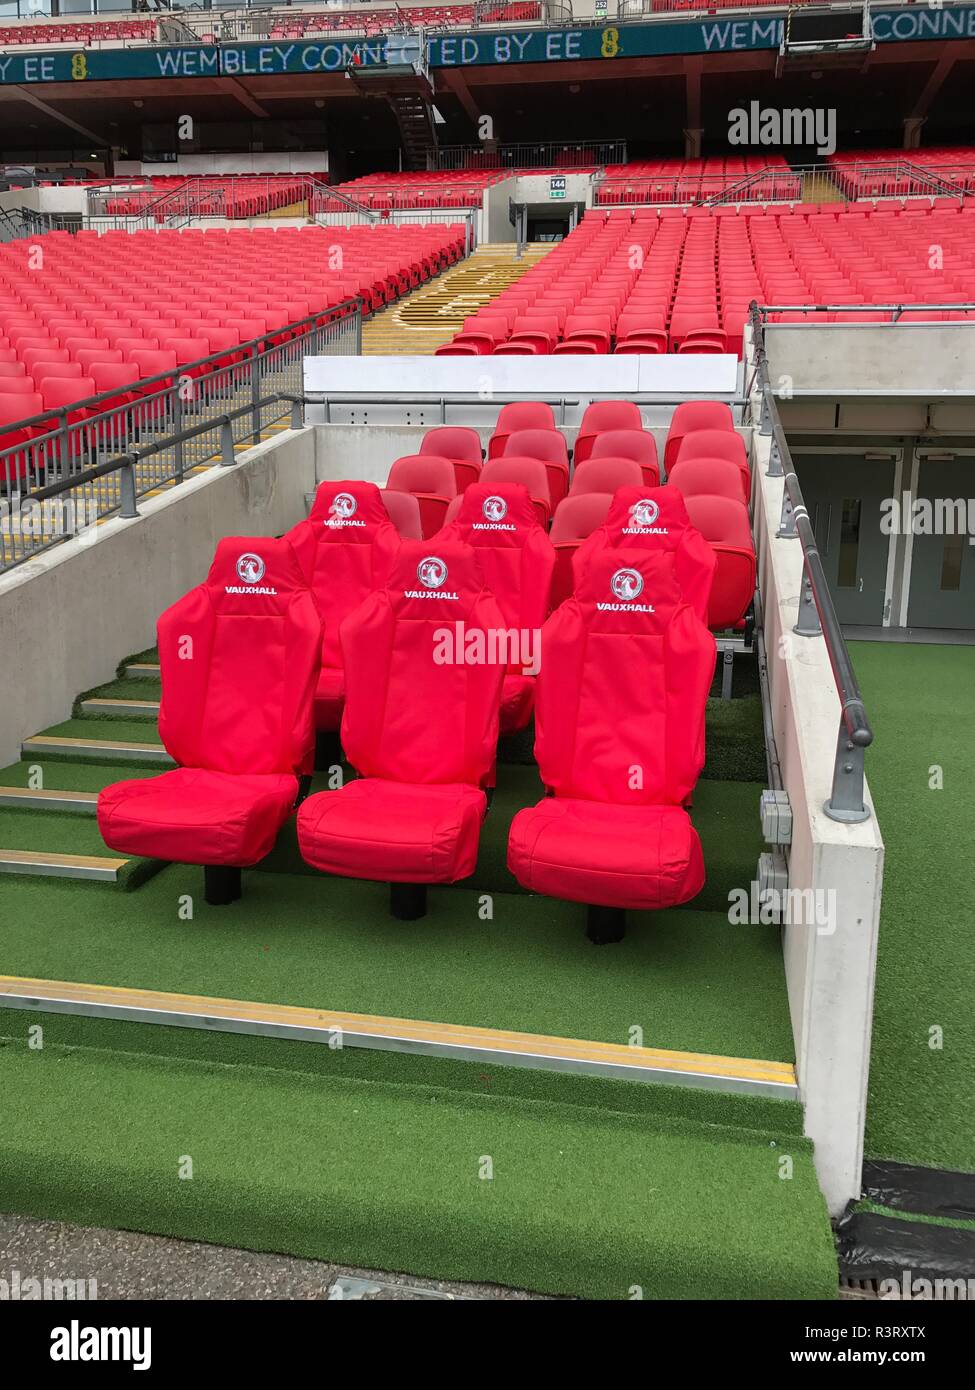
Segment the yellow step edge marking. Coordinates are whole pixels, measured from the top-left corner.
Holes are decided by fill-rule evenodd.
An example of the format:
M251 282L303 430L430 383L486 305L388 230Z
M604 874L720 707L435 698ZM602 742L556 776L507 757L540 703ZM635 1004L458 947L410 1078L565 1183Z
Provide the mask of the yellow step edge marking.
M120 871L129 860L87 855L77 855L47 852L0 850L0 860L9 863L15 863L27 866L50 865L67 868L82 868Z
M23 746L28 747L36 745L54 745L58 747L101 749L135 751L151 750L149 751L163 750L164 744L153 742L134 742L114 740L105 740L56 736L37 735L23 740Z
M130 709L133 708L144 709L148 711L157 712L159 708L159 702L134 699L93 697L82 701L83 706L92 706L111 709L120 706Z
M63 789L32 789L24 787L10 786L0 786L0 796L7 798L17 798L62 801L67 797L76 802L96 804L98 799L98 793Z
M795 1068L787 1063L693 1053L424 1021L156 991L0 975L0 997L26 995L33 999L93 1004L177 1013L206 1019L213 1018L357 1034L497 1052L622 1066L636 1070L658 1070L796 1087Z

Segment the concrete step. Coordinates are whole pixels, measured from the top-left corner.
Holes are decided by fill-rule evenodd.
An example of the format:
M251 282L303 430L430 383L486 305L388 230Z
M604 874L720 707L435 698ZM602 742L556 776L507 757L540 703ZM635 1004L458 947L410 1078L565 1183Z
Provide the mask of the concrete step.
M161 672L159 663L130 663L124 667L124 678L137 679L159 679Z
M82 760L96 758L122 762L156 762L169 766L175 766L174 761L160 742L136 742L102 739L38 735L24 740L22 747L22 758L29 758L47 753L65 756L75 755Z
M124 699L95 697L82 701L80 708L83 714L105 714L123 717L133 715L137 716L158 717L161 702L132 699Z
M0 807L8 807L65 812L89 815L94 815L96 810L98 794L94 792L47 789L33 789L21 787L0 786Z
M121 871L129 861L124 858L112 858L103 856L62 854L43 851L0 850L0 873L90 880L115 883Z

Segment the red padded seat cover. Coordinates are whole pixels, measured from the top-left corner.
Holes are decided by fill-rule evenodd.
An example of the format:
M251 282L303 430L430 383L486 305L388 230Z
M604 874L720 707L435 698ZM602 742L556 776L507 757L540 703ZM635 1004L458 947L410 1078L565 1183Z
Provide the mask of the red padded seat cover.
M492 784L504 665L463 659L469 650L465 635L503 630L503 614L485 584L475 549L447 537L433 541L403 542L384 588L373 593L340 627L346 679L346 699L341 738L349 760L362 776L341 790L320 793L304 802L297 817L301 854L311 865L330 872L376 880L449 883L473 871L486 800L483 788Z
M665 907L692 898L703 885L703 859L696 834L682 806L694 787L704 761L704 712L715 663L715 641L680 593L670 554L607 548L593 556L573 595L553 614L543 629L541 670L537 681L535 750L541 776L553 796L515 816L509 838L508 866L526 888L573 900L619 907Z
M98 798L98 821L105 842L116 850L191 863L249 865L267 854L297 795L297 774L311 770L314 746L312 705L321 652L321 623L288 540L233 537L221 540L206 580L161 615L157 627L162 685L159 731L163 743L180 767L157 778L124 781L105 788Z
M656 488L626 487L616 492L604 525L592 533L577 549L573 558L574 585L578 585L593 557L605 549L644 551L653 554L668 554L673 557L674 573L683 596L703 622L707 623L709 600L716 568L716 560L712 549L691 523L684 499L676 489L665 486Z
M344 700L344 683L339 632L340 624L370 593L384 584L401 539L390 518L377 485L359 480L326 481L318 487L310 515L287 534L315 600L323 627L322 666L315 698L315 725L322 729L338 729Z
M516 653L527 660L507 663L501 713L501 731L508 732L525 727L530 717L533 697L532 665L542 624L548 614L556 552L541 523L526 486L516 483L478 484L466 489L456 518L441 532L437 542L458 541L471 545L477 553L486 584L498 602L506 627L513 638L517 635Z

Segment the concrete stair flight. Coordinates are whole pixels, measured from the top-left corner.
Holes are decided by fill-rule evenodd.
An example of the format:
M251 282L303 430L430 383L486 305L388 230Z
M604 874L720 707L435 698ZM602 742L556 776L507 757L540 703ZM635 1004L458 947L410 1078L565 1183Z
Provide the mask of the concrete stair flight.
M362 350L364 355L427 355L451 339L466 319L519 279L552 249L552 243L540 243L527 246L521 260L516 260L514 243L481 245L472 255L405 298L374 315L362 327Z

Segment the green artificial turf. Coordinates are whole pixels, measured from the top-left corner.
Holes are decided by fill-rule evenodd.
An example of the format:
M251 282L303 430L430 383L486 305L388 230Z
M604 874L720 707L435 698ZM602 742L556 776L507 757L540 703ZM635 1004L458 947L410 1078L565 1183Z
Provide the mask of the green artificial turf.
M753 1298L829 1298L836 1294L836 1267L830 1230L806 1141L792 1135L785 1144L684 1121L667 1121L560 1104L287 1072L47 1046L37 1052L9 1044L0 1048L0 1089L6 1098L0 1142L0 1189L9 1208L40 1217L142 1230L443 1278L471 1279L599 1298Z
M165 769L160 766L153 767L146 764L91 763L73 760L51 761L45 757L29 757L0 770L0 786L28 787L34 769L39 768L41 774L40 789L64 791L98 791L115 781L155 776ZM55 845L47 844L44 848L53 849Z
M856 643L851 650L876 739L866 756L867 775L886 847L865 1146L868 1157L975 1172L975 897L971 882L975 836L975 739L972 735L975 683L975 647L874 643ZM934 767L943 769L943 791L928 786ZM942 1030L943 1046L931 1047L934 1029Z
M161 697L161 683L159 679L126 679L117 680L82 693L74 700L73 717L97 720L114 720L119 716L106 712L82 713L81 706L84 701L92 698L152 701L158 702ZM154 712L143 716L125 716L129 718L150 719L155 721L157 717Z
M861 1200L854 1205L853 1211L873 1214L900 1221L924 1224L963 1231L975 1231L975 1219L967 1220L941 1217L925 1213L910 1212L892 1208L866 1200Z
M407 925L389 916L387 886L333 878L247 872L240 903L212 909L203 902L201 870L174 864L130 894L54 880L19 878L0 883L0 957L8 974L212 995L627 1043L633 1026L643 1028L644 1045L770 1060L794 1060L778 931L768 927L731 927L724 914L683 911L632 914L627 938L613 947L594 948L584 935L584 910L548 898L493 894L493 921L481 920L479 893L457 888L432 889L428 917ZM180 919L186 894L193 898L194 920Z
M0 847L4 850L35 851L108 858L122 857L107 848L99 832L95 818L84 814L0 807ZM162 867L160 861L130 856L119 870L116 884L102 886L136 888ZM0 883L0 909L5 903L4 884ZM73 887L86 886L78 881L71 881Z
M701 1088L626 1080L350 1046L340 1048L283 1038L45 1012L32 1008L0 1008L0 1041L26 1042L30 1029L42 1021L44 1046L79 1047L186 1061L254 1066L272 1070L308 1072L330 1078L369 1082L377 1081L533 1101L565 1103L650 1118L701 1123L765 1138L778 1144L804 1132L801 1103L753 1094L740 1094Z

